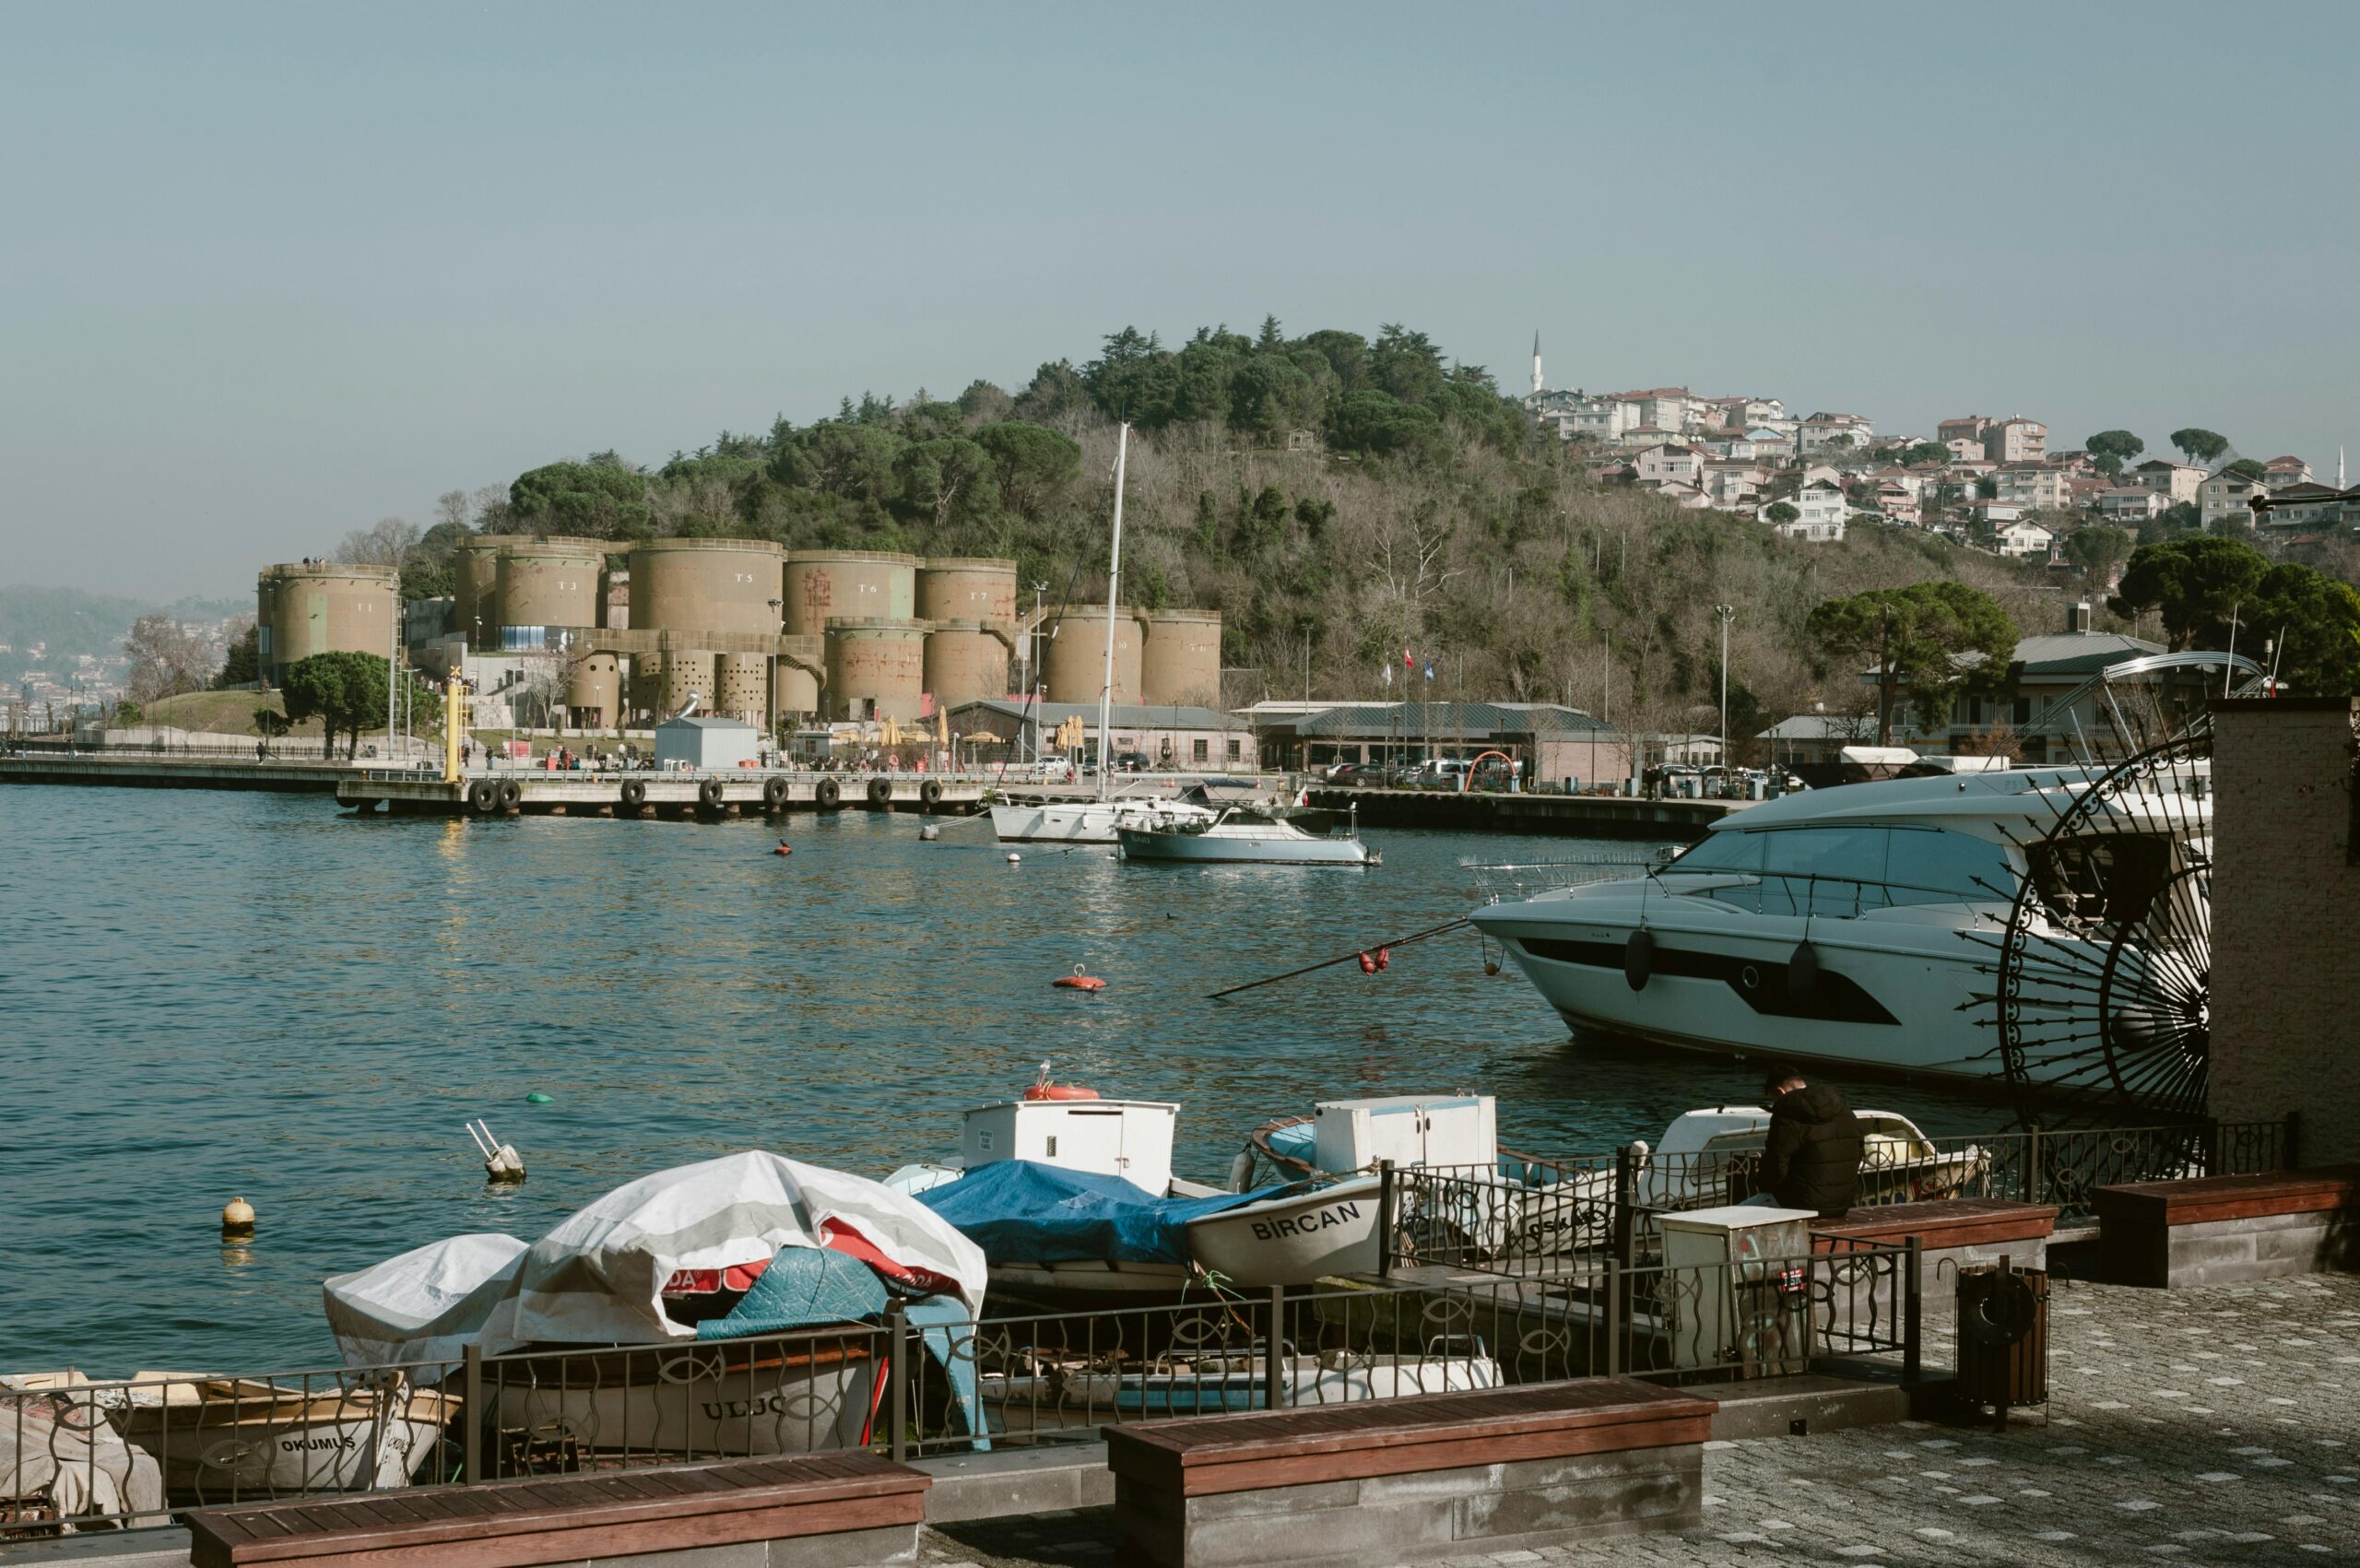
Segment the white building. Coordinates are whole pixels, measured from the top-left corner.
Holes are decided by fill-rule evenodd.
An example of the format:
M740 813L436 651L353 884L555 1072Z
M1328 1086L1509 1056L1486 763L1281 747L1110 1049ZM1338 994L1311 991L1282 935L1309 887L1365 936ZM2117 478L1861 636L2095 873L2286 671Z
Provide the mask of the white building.
M1758 519L1771 524L1780 536L1812 542L1841 542L1850 510L1840 486L1823 478L1805 485L1796 494L1783 501L1799 512L1798 517L1779 523L1769 515L1779 501L1764 504L1757 513Z

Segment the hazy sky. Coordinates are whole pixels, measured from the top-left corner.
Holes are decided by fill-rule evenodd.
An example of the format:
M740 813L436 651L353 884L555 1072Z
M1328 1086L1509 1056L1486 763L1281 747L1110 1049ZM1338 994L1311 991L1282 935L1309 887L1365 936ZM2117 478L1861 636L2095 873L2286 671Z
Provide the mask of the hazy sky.
M1520 390L1537 325L1553 384L1762 394L1924 433L1944 414L2020 412L2048 420L2060 445L2122 424L2157 448L2183 423L2219 429L2251 456L2293 450L2330 471L2360 411L2351 89L2360 6L136 6L17 0L0 18L0 579L174 595L249 592L256 566L315 552L389 513L427 522L433 496L608 445L648 462L730 429L825 415L844 392L954 394L978 375L1017 387L1044 359L1084 359L1125 323L1179 338L1199 324L1420 328Z

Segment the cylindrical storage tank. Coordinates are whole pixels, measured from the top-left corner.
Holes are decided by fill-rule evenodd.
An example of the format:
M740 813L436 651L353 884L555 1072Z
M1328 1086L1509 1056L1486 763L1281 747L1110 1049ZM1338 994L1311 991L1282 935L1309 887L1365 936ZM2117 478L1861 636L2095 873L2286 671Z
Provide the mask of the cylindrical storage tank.
M257 650L258 678L266 683L276 683L277 664L275 647L277 616L276 602L277 581L272 570L266 569L257 576L256 646Z
M938 621L1008 621L1017 619L1017 565L1013 560L975 558L932 558L921 563L916 575L916 616L921 619Z
M926 638L924 648L924 690L932 694L938 708L949 709L980 699L995 699L1008 695L1009 652L1006 644L977 621L936 621Z
M471 652L496 650L501 621L497 577L499 552L507 546L534 543L530 535L476 535L461 540L455 548L454 562L455 617L454 630L465 637Z
M810 671L793 665L782 658L777 664L774 673L776 684L775 713L782 716L818 716L820 706L819 678Z
M300 563L272 567L271 621L272 662L280 671L312 654L331 652L359 652L383 658L391 654L398 576L394 568L379 566Z
M605 564L605 548L597 540L550 538L507 544L497 551L495 578L497 596L496 619L490 627L497 640L487 646L520 651L561 645L550 633L553 630L595 628L598 625L600 582Z
M565 703L591 727L611 728L620 722L621 692L619 657L611 653L600 652L589 654L575 666L569 678Z
M629 624L633 631L740 633L776 636L780 620L771 602L780 596L782 548L766 541L700 538L655 540L634 547L630 555Z
M784 577L785 631L796 635L821 635L832 619L906 621L915 617L915 578L919 561L915 556L891 552L836 550L797 550L786 556Z
M1103 681L1106 643L1106 611L1103 606L1068 608L1049 618L1056 634L1049 639L1043 661L1049 701L1097 703ZM1113 701L1119 704L1137 703L1141 690L1141 643L1139 612L1127 607L1116 608L1115 625Z
M1143 617L1144 635L1141 658L1141 699L1145 703L1220 706L1221 624L1220 612L1190 609L1150 611Z
M760 654L729 653L714 655L714 691L708 707L716 713L741 718L761 729L768 728L769 678L770 655Z
M700 712L713 712L714 692L714 654L703 652L668 650L648 660L657 668L655 712L660 719L678 715L687 705L692 693L701 699Z
M826 629L827 700L831 717L848 719L886 718L907 723L919 717L924 682L925 625L912 620L878 618L839 618L829 620Z

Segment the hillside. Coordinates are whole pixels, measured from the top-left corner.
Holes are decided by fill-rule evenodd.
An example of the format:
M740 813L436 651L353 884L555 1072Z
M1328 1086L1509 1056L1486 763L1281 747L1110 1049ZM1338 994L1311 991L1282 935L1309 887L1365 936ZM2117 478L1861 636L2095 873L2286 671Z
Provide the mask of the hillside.
M252 614L254 606L249 601L188 597L165 607L70 588L0 585L0 680L14 679L29 668L70 669L77 656L86 654L104 660L121 657L123 638L140 616L160 611L183 621L218 620L238 613ZM42 659L31 660L27 651L37 644L46 647Z
M1821 597L1942 576L1991 590L2029 630L2061 622L2062 598L2036 573L1909 530L1864 527L1836 547L1781 541L1765 526L1716 513L1682 513L1647 493L1599 487L1479 368L1455 363L1423 335L1386 325L1374 338L1331 330L1289 338L1272 320L1255 337L1208 328L1176 349L1126 328L1088 365L1051 362L1014 392L978 380L954 400L847 398L834 417L799 427L781 419L763 435L722 432L708 447L643 468L609 451L526 472L478 525L537 527L628 541L657 535L761 536L790 546L1015 557L1026 584L1047 583L1049 605L1103 598L1116 420L1132 421L1123 597L1135 604L1214 607L1223 612L1231 701L1298 694L1380 697L1406 646L1437 673L1405 695L1561 701L1604 712L1611 640L1614 717L1658 728L1700 727L1717 708L1718 602L1737 607L1730 648L1732 725L1821 701L1849 711L1864 699L1850 673L1819 668L1801 637L1802 618Z

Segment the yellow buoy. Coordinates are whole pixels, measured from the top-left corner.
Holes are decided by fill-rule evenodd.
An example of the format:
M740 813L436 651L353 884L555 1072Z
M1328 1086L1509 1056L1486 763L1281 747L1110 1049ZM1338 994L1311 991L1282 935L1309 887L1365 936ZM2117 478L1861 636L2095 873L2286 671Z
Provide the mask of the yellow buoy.
M256 1219L254 1210L242 1197L233 1197L221 1211L221 1227L224 1236L250 1236L254 1231Z

